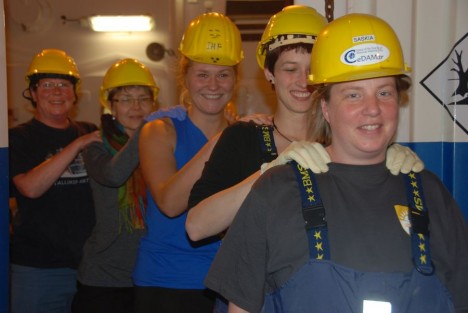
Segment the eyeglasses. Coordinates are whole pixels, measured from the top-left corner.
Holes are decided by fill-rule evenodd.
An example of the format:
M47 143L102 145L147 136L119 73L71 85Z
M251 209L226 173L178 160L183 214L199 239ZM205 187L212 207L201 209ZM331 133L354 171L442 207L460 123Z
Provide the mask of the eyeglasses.
M69 82L56 82L44 81L39 83L35 86L48 90L51 90L57 88L64 90L72 89L73 88L73 84Z
M135 104L136 103L140 105L141 106L150 106L154 103L152 98L150 97L130 98L132 97L122 97L124 98L116 99L111 100L114 102L120 103L124 106L130 106Z

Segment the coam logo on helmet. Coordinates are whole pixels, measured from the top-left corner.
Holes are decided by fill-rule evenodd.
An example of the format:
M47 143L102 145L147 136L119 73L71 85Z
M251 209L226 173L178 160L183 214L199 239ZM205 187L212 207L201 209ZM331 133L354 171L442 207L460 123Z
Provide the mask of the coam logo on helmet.
M343 63L349 65L357 66L368 65L379 63L387 59L390 54L388 48L382 45L374 44L360 44L362 45L357 45L343 52L340 58Z

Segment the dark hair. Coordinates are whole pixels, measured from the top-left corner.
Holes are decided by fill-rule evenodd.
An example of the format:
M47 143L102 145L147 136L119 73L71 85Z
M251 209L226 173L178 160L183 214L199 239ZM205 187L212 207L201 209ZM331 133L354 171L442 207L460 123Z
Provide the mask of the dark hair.
M295 44L291 44L280 46L266 53L264 68L268 69L273 75L274 73L274 68L276 63L278 59L282 53L287 51L294 50L297 52L302 51L306 51L310 54L312 50L313 45L309 43L293 43Z

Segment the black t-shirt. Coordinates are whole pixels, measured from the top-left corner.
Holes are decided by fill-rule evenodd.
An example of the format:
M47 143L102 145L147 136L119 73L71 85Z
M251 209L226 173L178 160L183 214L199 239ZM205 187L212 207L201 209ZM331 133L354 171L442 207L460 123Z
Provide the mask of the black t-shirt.
M17 200L18 211L12 223L13 229L11 240L11 263L22 265L42 268L77 267L81 257L83 244L89 235L95 222L94 209L89 181L82 157L80 152L53 186L40 197L33 199L21 195L10 181L11 193ZM27 172L60 151L78 137L98 129L94 124L83 122L72 122L67 129L58 129L50 127L32 118L32 120L9 130L10 172L10 177Z
M218 192L228 188L242 181L258 170L263 163L271 161L277 157L273 153L265 152L262 148L264 141L260 126L252 122L237 122L224 130L204 168L201 178L194 185L189 200L189 208L193 207L206 198ZM276 152L275 144L270 127L263 128L265 133L269 129L272 149Z

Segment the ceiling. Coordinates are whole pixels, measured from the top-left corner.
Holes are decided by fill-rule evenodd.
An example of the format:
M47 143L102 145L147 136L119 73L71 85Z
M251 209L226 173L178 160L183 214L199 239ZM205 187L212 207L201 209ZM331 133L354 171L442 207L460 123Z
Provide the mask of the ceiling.
M241 33L242 39L244 41L259 41L269 19L272 15L280 11L284 7L293 4L294 0L226 0L226 14L238 27Z

